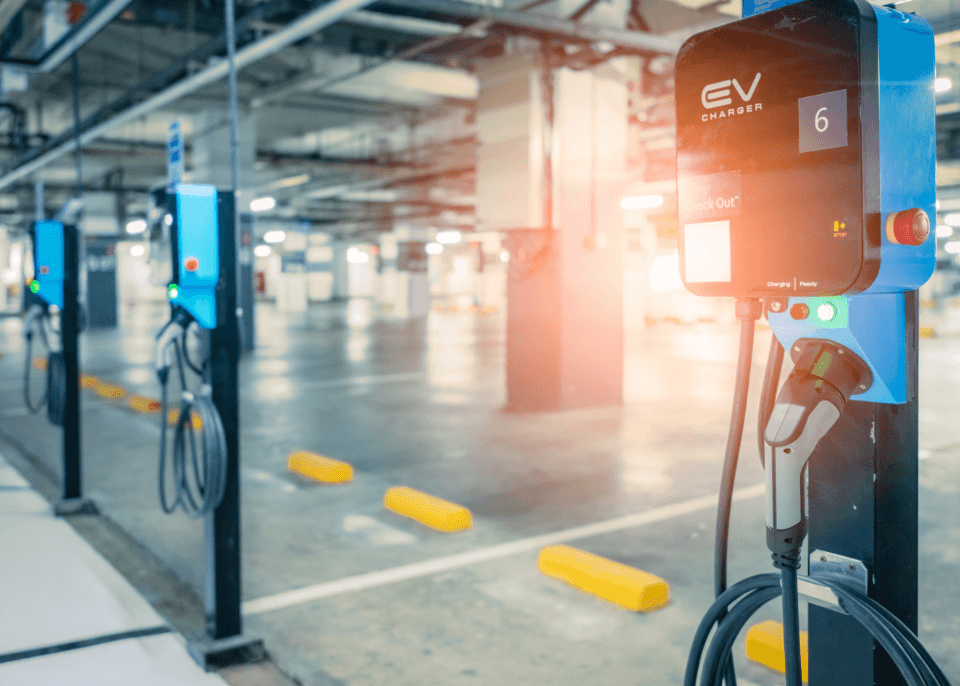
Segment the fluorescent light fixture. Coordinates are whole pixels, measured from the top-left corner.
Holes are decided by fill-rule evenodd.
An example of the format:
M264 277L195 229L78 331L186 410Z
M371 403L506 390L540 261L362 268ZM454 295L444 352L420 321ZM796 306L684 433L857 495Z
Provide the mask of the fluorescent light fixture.
M137 219L129 222L126 226L126 232L129 234L138 234L142 233L146 230L147 226L147 222L142 219Z
M437 233L436 240L439 243L447 245L459 243L462 239L462 233L457 230L442 230Z
M370 257L369 253L355 246L351 246L347 251L346 258L349 263L356 264L363 264L370 261Z
M131 256L135 257L139 257L144 255L145 251L145 247L142 245L132 245L129 250Z
M943 219L944 224L953 227L960 227L960 213L949 213L944 216Z
M935 209L938 210L940 209L941 205L941 204L938 198L935 202Z
M282 243L286 238L286 233L281 230L272 230L265 233L263 239L267 243L274 244L278 243Z
M934 88L936 93L942 93L947 91L951 89L953 85L952 80L947 77L936 77L934 84Z
M255 199L250 202L250 210L254 212L261 212L271 210L276 206L276 202L274 198L269 196Z
M268 257L272 252L272 248L268 245L259 245L254 248L253 252L256 257Z
M304 184L310 181L310 175L305 173L299 175L288 177L281 180L277 183L278 187L288 188Z
M167 227L172 226L173 220L172 214L167 213L164 217L164 222Z
M960 241L952 241L944 244L944 250L949 253L954 254L960 253Z
M943 225L938 225L936 228L936 238L946 238L952 236L953 232L953 228L951 226Z
M662 195L644 195L642 196L636 196L626 197L621 200L621 207L624 209L646 209L659 207L663 205L664 199Z
M425 249L426 253L430 255L440 255L443 251L443 245L436 242L426 243Z

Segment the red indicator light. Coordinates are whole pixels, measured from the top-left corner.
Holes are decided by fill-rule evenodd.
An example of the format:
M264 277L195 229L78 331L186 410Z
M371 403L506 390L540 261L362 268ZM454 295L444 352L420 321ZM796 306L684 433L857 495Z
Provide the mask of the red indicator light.
M47 275L51 272L49 266L43 265L41 267L40 265L39 273L42 275Z
M191 272L195 272L199 266L199 262L198 258L194 257L187 257L184 261L184 267L186 271Z

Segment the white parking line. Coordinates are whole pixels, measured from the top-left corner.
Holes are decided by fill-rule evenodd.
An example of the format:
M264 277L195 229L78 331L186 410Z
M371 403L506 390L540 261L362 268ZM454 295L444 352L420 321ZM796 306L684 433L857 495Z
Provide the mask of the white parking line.
M716 507L717 496L708 496L658 508L644 512L537 536L401 566L317 584L244 602L241 611L248 615L261 614L331 597L458 569L517 554L534 551L543 547L627 529L649 525ZM764 495L764 484L736 490L733 497L736 502Z

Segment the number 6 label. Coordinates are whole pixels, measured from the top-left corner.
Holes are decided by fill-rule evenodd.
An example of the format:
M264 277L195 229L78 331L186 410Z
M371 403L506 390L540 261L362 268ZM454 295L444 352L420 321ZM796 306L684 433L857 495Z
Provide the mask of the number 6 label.
M809 152L846 147L848 143L847 116L847 95L845 89L801 98L798 101L799 131L798 147L801 154Z

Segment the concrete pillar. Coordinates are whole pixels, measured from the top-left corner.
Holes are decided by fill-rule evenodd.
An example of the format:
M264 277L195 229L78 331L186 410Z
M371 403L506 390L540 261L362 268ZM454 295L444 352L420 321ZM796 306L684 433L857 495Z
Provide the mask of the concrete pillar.
M552 70L552 81L545 78L540 53L512 54L481 67L478 109L478 219L483 229L509 229L507 244L510 255L507 303L507 409L513 411L546 411L609 405L622 402L623 315L622 310L623 268L621 199L626 160L627 104L626 80L617 59L583 72L562 68ZM503 183L513 187L513 195L503 195ZM553 126L548 125L552 108Z

